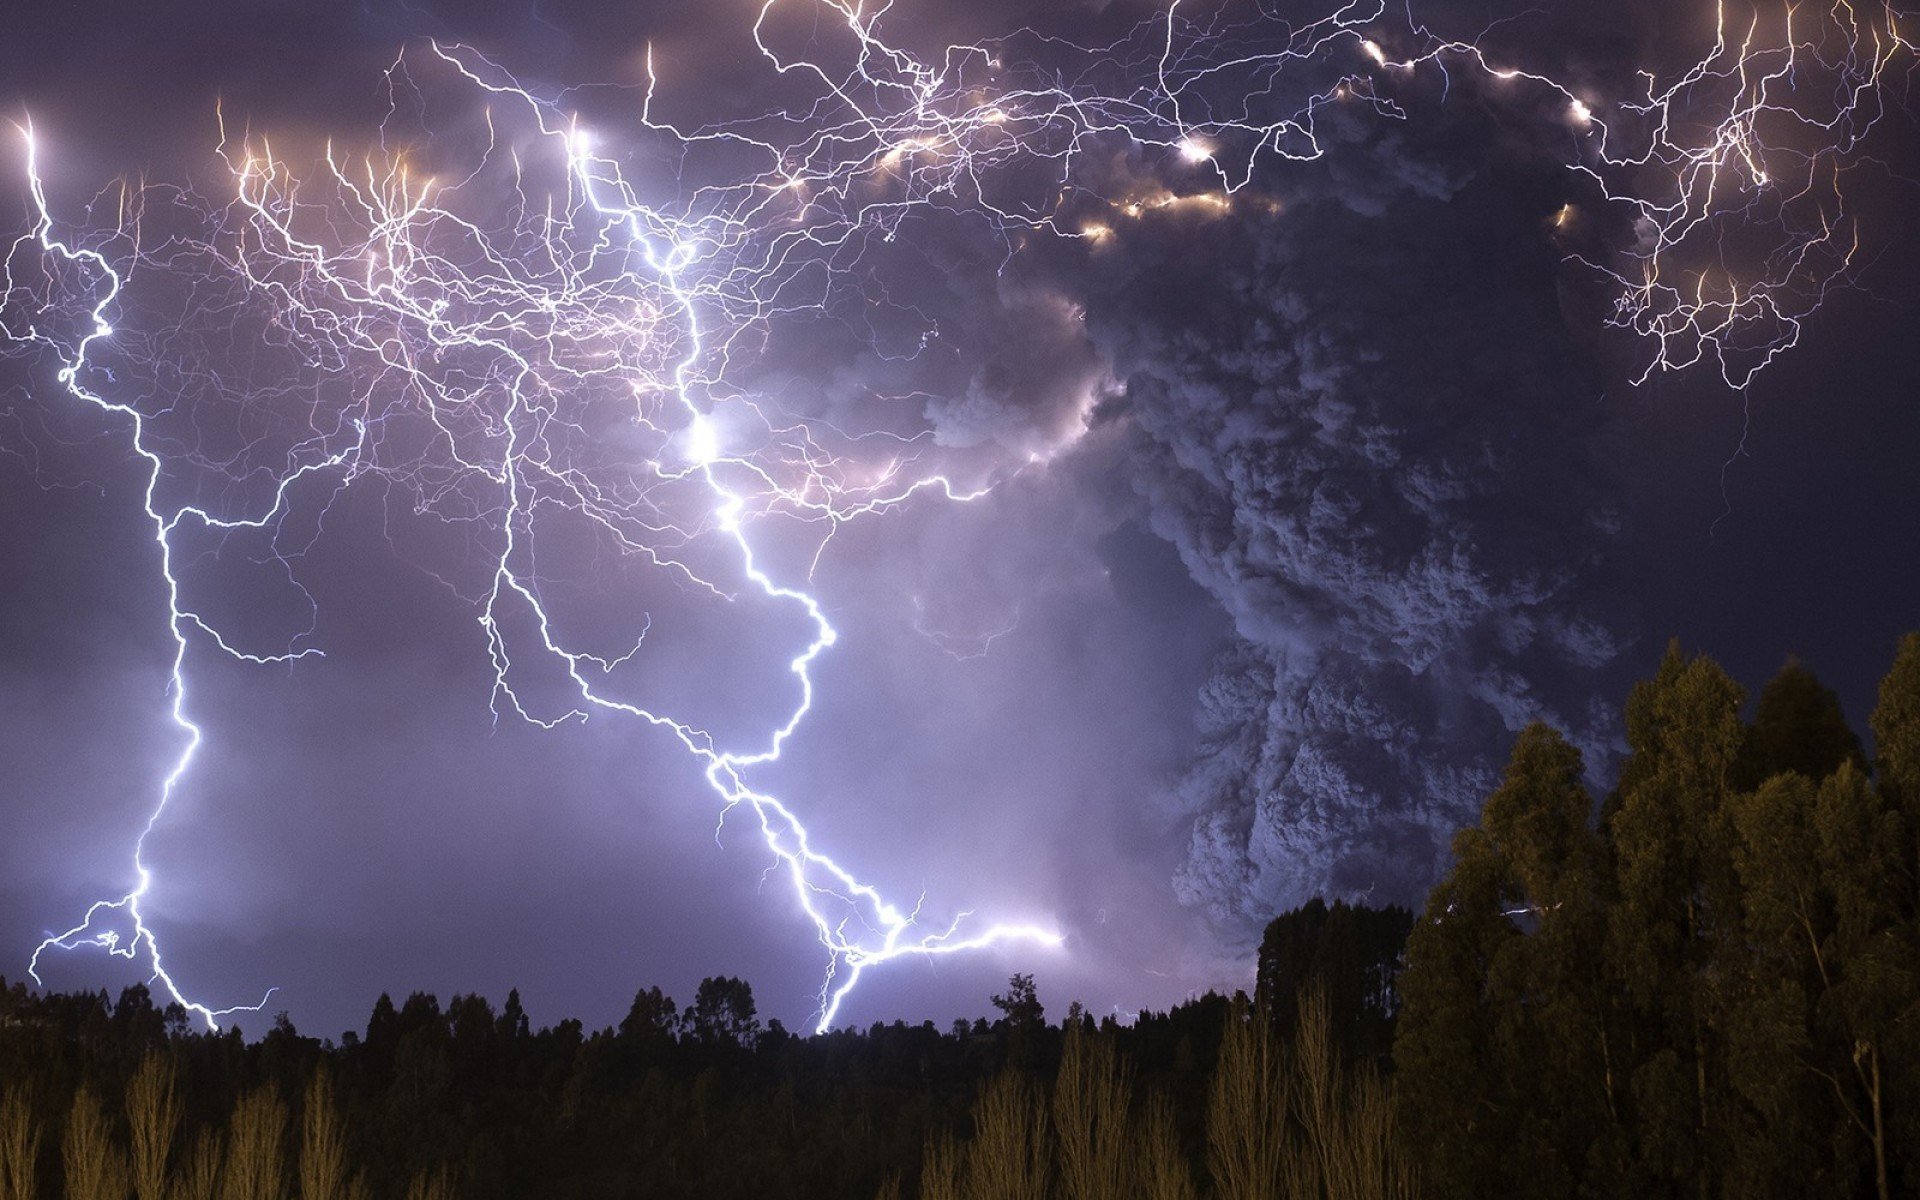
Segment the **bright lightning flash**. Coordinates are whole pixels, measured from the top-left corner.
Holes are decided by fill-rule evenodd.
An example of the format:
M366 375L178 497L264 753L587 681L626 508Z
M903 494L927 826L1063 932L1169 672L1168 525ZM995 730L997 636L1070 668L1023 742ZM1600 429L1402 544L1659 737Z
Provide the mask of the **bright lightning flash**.
M253 538L294 577L293 525L363 478L413 499L413 512L471 531L484 563L470 598L488 645L495 711L548 727L597 716L630 719L673 737L699 765L723 813L748 816L827 955L817 1020L824 1031L865 971L888 962L1021 941L1058 947L1062 935L1036 922L930 928L814 844L794 808L749 781L777 758L813 705L813 665L838 637L805 578L781 578L765 543L775 531L813 530L815 563L839 524L896 509L924 491L968 501L1006 471L960 483L923 466L924 438L837 431L730 387L733 370L782 321L865 307L868 270L913 220L979 221L1013 251L1031 234L1115 242L1126 227L1091 218L1083 159L1148 146L1218 176L1219 193L1180 196L1156 184L1099 200L1110 214L1222 215L1260 167L1317 159L1320 111L1358 101L1388 120L1405 114L1384 92L1458 69L1550 100L1577 131L1570 169L1599 195L1583 211L1623 210L1639 229L1623 260L1591 263L1619 285L1614 319L1654 347L1647 374L1712 359L1736 387L1797 340L1801 321L1847 276L1855 238L1841 202L1842 165L1882 113L1883 79L1911 48L1889 7L1753 21L1736 37L1724 12L1708 55L1671 83L1646 75L1646 97L1608 106L1413 25L1388 30L1388 5L1360 0L1308 25L1190 23L1177 6L1114 45L1044 50L1082 57L1081 70L1020 68L1014 41L958 45L924 61L882 39L889 5L803 0L852 50L782 53L767 0L752 33L772 71L810 96L757 120L685 128L656 116L654 63L632 139L686 165L674 180L628 173L623 138L581 124L472 49L439 46L389 68L392 89L414 88L420 62L484 104L488 146L471 160L422 174L398 151L351 157L328 145L305 183L268 143L221 143L233 191L224 205L194 205L185 189L132 188L112 226L62 232L43 181L43 147L23 128L33 223L6 254L0 341L49 355L70 395L117 424L147 473L142 505L154 539L157 590L172 638L169 711L181 741L133 848L132 885L35 949L31 970L52 950L94 947L143 964L168 995L214 1027L231 1011L190 1000L167 967L143 906L154 879L144 851L205 742L190 709L195 654L283 664L321 653L302 642L258 652L195 608L183 547L197 537ZM798 702L744 749L644 702L623 668L641 644L590 650L550 595L537 563L551 522L563 518L698 595L784 608L810 632L787 661ZM118 370L158 343L114 334L137 267L256 315L290 357L328 387L257 390L209 357L172 372L192 396L116 388ZM166 428L196 408L242 411L270 430L222 461L189 453ZM203 232L149 243L141 221L146 204L196 213Z

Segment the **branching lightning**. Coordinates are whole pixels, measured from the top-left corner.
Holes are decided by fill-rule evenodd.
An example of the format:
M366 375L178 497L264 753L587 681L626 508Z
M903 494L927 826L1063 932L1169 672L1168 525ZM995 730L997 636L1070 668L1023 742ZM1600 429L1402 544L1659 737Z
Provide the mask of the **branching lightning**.
M298 588L295 512L323 510L348 486L375 480L412 499L413 512L471 530L486 565L471 599L491 659L493 713L549 727L599 716L630 719L668 734L697 761L723 813L748 816L827 954L817 1022L825 1030L866 970L891 961L1021 941L1060 945L1060 933L1037 923L929 927L815 844L795 809L749 780L780 755L813 706L815 664L838 636L809 583L767 566L773 534L809 539L816 565L838 526L931 495L964 502L1064 447L964 479L931 468L924 439L882 431L850 433L747 395L730 381L783 320L834 313L910 223L935 216L983 223L1011 254L1035 235L1084 240L1088 254L1159 212L1209 219L1246 205L1279 208L1256 187L1263 170L1324 155L1318 121L1329 107L1358 105L1399 120L1398 91L1463 70L1551 108L1596 211L1626 213L1634 240L1590 264L1618 285L1613 320L1652 348L1641 378L1710 361L1737 388L1797 341L1803 320L1848 276L1859 239L1842 200L1847 165L1883 110L1887 75L1912 49L1890 5L1719 17L1715 44L1676 80L1644 75L1645 95L1614 102L1494 61L1476 43L1443 39L1360 0L1306 26L1190 20L1179 6L1115 44L1077 48L1027 33L919 59L882 38L890 6L811 0L828 36L797 56L779 49L777 0L766 0L752 35L774 78L801 98L757 119L688 128L658 115L654 61L634 129L602 136L471 48L433 45L389 68L393 96L416 94L422 69L484 102L480 151L422 174L401 148L350 156L326 145L308 182L263 139L221 137L230 195L216 206L183 189L133 188L112 225L62 232L43 181L45 149L22 127L33 224L7 254L0 320L7 341L52 355L63 388L117 423L147 472L144 496L171 638L170 716L182 739L133 850L133 887L35 948L30 970L50 951L92 946L144 964L167 994L213 1027L230 1012L191 1000L166 967L142 904L153 880L145 843L189 775L205 736L190 712L193 655L212 652L250 663L290 663L322 652L305 637L263 652L196 607L181 560L193 537L257 538ZM750 601L792 614L806 632L787 664L797 701L745 748L640 700L630 671L649 628L610 648L579 634L542 585L542 543L585 535L719 603ZM207 361L180 366L192 396L120 398L106 352L166 354L164 341L121 340L113 328L134 273L181 280L197 299L254 321L297 367L332 384L262 391ZM246 434L224 454L183 443L168 424L194 405L225 410ZM1145 161L1126 189L1096 189L1082 165L1122 155ZM1572 200L1549 221L1562 231L1580 216ZM1052 65L1020 67L1023 44Z

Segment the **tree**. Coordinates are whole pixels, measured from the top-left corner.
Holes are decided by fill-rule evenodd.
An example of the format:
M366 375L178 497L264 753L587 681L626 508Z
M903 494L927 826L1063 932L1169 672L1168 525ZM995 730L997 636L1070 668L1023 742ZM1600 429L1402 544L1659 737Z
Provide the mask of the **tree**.
M1044 1008L1038 996L1034 978L1031 974L1017 973L1010 977L1007 993L991 995L990 1003L1002 1012L1005 1023L1017 1029L1034 1027L1044 1024L1045 1017Z
M176 1088L176 1070L171 1059L160 1050L148 1051L139 1071L129 1083L125 1098L130 1138L132 1187L138 1200L165 1200L173 1146L181 1118L181 1110Z
M1053 1126L1060 1164L1060 1192L1065 1200L1112 1200L1123 1195L1130 1178L1132 1163L1129 1111L1132 1088L1131 1074L1119 1059L1112 1041L1073 1021L1066 1029L1060 1066L1055 1079L1052 1108Z
M1413 915L1399 906L1377 909L1336 901L1330 906L1317 898L1270 921L1264 933L1258 955L1256 998L1282 1032L1290 1032L1298 1022L1299 998L1307 993L1325 996L1336 1043L1342 1054L1354 1061L1384 1059L1391 1047L1393 1018L1399 1003L1395 985Z
M1920 632L1906 635L1898 645L1895 662L1882 683L1870 723L1875 739L1875 770L1879 786L1889 801L1905 815L1910 830L1920 828Z
M1140 1123L1139 1153L1140 1200L1197 1200L1197 1193L1175 1123L1172 1105L1164 1094L1155 1093L1148 1098Z
M348 1181L346 1162L346 1133L327 1068L323 1064L314 1073L308 1086L301 1116L301 1143L298 1171L300 1200L346 1200Z
M286 1111L276 1092L269 1085L248 1093L239 1100L230 1119L226 1150L219 1193L221 1200L281 1200L285 1167L283 1147L286 1124Z
M1207 1120L1208 1163L1216 1195L1223 1200L1263 1200L1280 1194L1288 1160L1288 1102L1290 1098L1283 1045L1269 1018L1253 1010L1242 994L1232 1004L1213 1077Z
M431 1171L421 1171L414 1174L409 1181L406 1192L406 1200L454 1200L456 1193L451 1176L444 1168Z
M1409 1200L1418 1193L1417 1174L1396 1132L1391 1088L1370 1063L1350 1070L1334 1041L1329 1008L1323 993L1308 993L1299 1006L1288 1084L1291 1094L1290 1106L1298 1133L1286 1167L1287 1195L1322 1200Z
M519 991L515 988L510 990L499 1019L498 1028L500 1035L508 1039L523 1039L529 1036L529 1024Z
M1398 982L1402 999L1394 1049L1402 1122L1429 1171L1436 1196L1466 1200L1503 1194L1505 1142L1510 1139L1511 1107L1505 1102L1496 1055L1496 1004L1487 987L1495 960L1520 932L1503 911L1503 871L1488 837L1476 827L1460 831L1452 841L1453 866L1429 894L1423 914L1409 935L1406 966Z
M962 1152L951 1134L929 1139L923 1152L919 1194L919 1200L961 1200L965 1196Z
M1748 729L1736 769L1736 787L1749 791L1775 775L1792 771L1818 782L1849 761L1863 770L1868 765L1858 737L1847 724L1838 696L1795 659L1790 658L1761 692L1753 725Z
M1536 1194L1569 1194L1577 1183L1603 1195L1618 1190L1624 1153L1619 1107L1619 1035L1605 971L1606 905L1611 893L1605 846L1594 824L1595 803L1585 786L1582 754L1557 731L1538 722L1519 734L1502 785L1486 800L1481 821L1503 873L1504 909L1525 936L1502 943L1492 964L1488 993L1501 1001L1494 1034L1513 1090L1515 1189Z
M1438 1163L1433 1179L1443 1195L1561 1196L1575 1194L1581 1185L1605 1191L1621 1157L1613 1064L1616 1053L1601 959L1604 943L1605 860L1578 751L1551 728L1536 723L1518 735L1502 784L1483 807L1480 825L1455 838L1455 866L1430 897L1426 911L1409 938L1396 1052L1404 1122L1421 1155Z
M721 1045L751 1048L758 1036L760 1028L751 987L745 980L731 977L712 977L701 980L694 1001L687 1014L689 1030L696 1041L706 1045Z
M24 1085L10 1082L0 1097L0 1200L32 1200L35 1193L41 1131Z
M638 991L629 1011L619 1024L619 1036L624 1042L649 1051L657 1051L672 1044L679 1025L679 1016L676 1002L656 986Z
M61 1148L67 1200L123 1200L128 1191L128 1173L124 1154L113 1141L107 1116L99 1100L89 1089L82 1087L75 1096Z
M183 1156L169 1194L170 1200L216 1200L224 1168L224 1145L221 1133L216 1128L203 1128L195 1138L190 1148Z
M1910 980L1920 975L1920 633L1906 635L1898 645L1893 665L1882 682L1870 725L1874 735L1876 790L1884 805L1899 818L1899 835L1889 846L1883 834L1881 842L1893 863L1889 894L1897 907L1898 924L1877 941L1875 962ZM1888 1027L1883 1069L1892 1071L1884 1086L1891 1103L1888 1133L1890 1156L1909 1165L1905 1185L1910 1192L1920 1184L1913 1165L1920 1156L1920 999L1910 987L1906 1004Z
M150 990L143 984L133 984L123 989L113 1007L112 1020L123 1045L143 1050L164 1044L167 1015L154 1005Z
M1886 804L1861 771L1848 762L1822 784L1815 813L1818 854L1833 899L1833 928L1824 958L1831 971L1816 1014L1823 1031L1836 1038L1852 1073L1846 1076L1838 1060L1826 1074L1845 1115L1871 1147L1877 1194L1884 1200L1891 1198L1888 1113L1897 1075L1913 1078L1910 1033L1920 1016L1920 972L1915 966L1912 912L1900 902L1904 862L1899 852L1909 835L1901 813Z
M1047 1110L1031 1081L1024 1073L1008 1068L984 1085L973 1111L974 1137L966 1152L963 1172L966 1200L1045 1200L1050 1156Z
M1033 975L1017 973L1009 978L1008 991L990 996L990 1003L1002 1013L1002 1018L994 1024L1003 1039L1009 1064L1022 1070L1035 1068L1039 1058L1040 1043L1046 1031L1044 1008L1038 996Z
M1714 991L1717 961L1738 935L1740 915L1728 811L1733 772L1746 738L1739 716L1743 690L1704 655L1688 662L1672 644L1654 678L1635 686L1626 709L1629 756L1607 825L1614 855L1618 898L1608 913L1607 956L1632 1010L1635 1044L1629 1087L1635 1109L1633 1158L1641 1174L1629 1186L1643 1196L1715 1195L1726 1163L1724 1060L1714 1027L1721 999Z

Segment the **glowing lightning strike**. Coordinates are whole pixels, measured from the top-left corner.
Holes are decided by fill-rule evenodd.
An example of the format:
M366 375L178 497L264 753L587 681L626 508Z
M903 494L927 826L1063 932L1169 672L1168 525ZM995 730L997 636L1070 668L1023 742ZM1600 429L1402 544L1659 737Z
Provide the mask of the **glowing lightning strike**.
M1027 924L999 924L962 938L956 925L911 937L916 921L810 844L806 829L790 808L745 783L741 770L774 760L812 705L810 666L837 638L816 600L804 592L779 585L758 566L741 518L747 500L724 485L717 470L721 455L713 422L693 405L690 374L701 353L697 325L687 312L689 357L677 367L676 394L687 407L687 455L714 495L716 522L736 547L746 575L768 597L802 606L815 632L812 642L789 665L801 686L801 702L759 752L725 753L703 731L596 691L587 670L611 665L560 644L535 587L512 567L523 505L518 471L506 471L507 512L501 524L507 534L482 617L495 659L497 689L527 718L551 725L524 707L507 677L512 664L499 628L501 607L516 597L535 616L546 651L564 662L583 704L665 726L706 763L705 777L728 809L745 804L755 813L767 846L792 879L797 896L833 957L821 994L820 1027L824 1031L865 968L903 956L947 954L1021 938L1058 946L1058 933ZM48 950L95 946L129 959L145 953L154 978L172 998L213 1026L232 1012L257 1011L264 1003L215 1009L188 999L162 964L159 943L139 910L152 878L143 856L145 838L162 816L202 742L202 730L188 717L186 660L190 635L198 630L224 652L253 663L282 662L320 653L316 648L264 655L235 650L219 632L183 605L171 537L184 520L219 529L266 529L284 512L290 487L309 474L342 470L351 478L368 451L366 421L356 421L354 442L281 478L271 508L251 518L218 518L196 506L165 512L156 496L166 464L148 440L148 420L140 411L93 393L82 380L93 343L112 334L106 315L123 289L121 276L101 252L70 246L54 237L31 129L25 129L29 186L40 218L27 238L58 260L84 269L98 281L99 297L90 311L91 328L69 346L31 326L21 339L56 349L63 360L57 379L79 398L131 423L131 445L149 467L144 501L159 551L175 648L170 679L173 721L186 738L135 847L136 888L121 898L94 903L75 927L47 938L35 951L29 968L37 982L40 957ZM877 941L848 936L846 918L837 920L822 907L824 897L860 907L861 926L878 934ZM128 940L96 923L114 911L127 914L136 933ZM662 278L671 280L677 249L655 259ZM517 458L510 436L503 460ZM242 182L256 173L251 163L241 171ZM868 503L896 503L900 495Z
M153 975L177 1003L215 1027L220 1017L238 1011L258 1011L273 994L270 988L257 1005L213 1009L186 998L166 969L158 943L139 907L153 880L144 858L145 840L161 818L201 744L203 731L187 716L185 663L189 632L196 628L210 634L221 649L250 663L283 662L318 653L317 649L261 656L235 650L195 614L182 607L178 581L173 570L172 531L180 521L191 518L216 527L265 526L279 509L287 487L305 471L286 478L277 493L273 509L252 521L222 521L195 507L164 514L157 508L155 495L163 470L163 459L146 444L146 418L136 409L106 399L88 389L80 377L92 343L113 333L105 315L120 293L123 281L104 256L93 250L73 248L54 238L38 164L38 147L30 125L20 129L26 144L28 180L39 220L28 235L48 253L76 267L95 272L103 282L101 295L88 314L90 327L72 346L57 379L77 397L130 423L132 448L149 465L142 506L152 524L168 600L169 628L175 647L170 666L171 719L185 736L185 743L161 783L159 798L135 842L133 860L137 885L120 899L95 902L75 927L46 939L33 952L28 970L37 983L40 956L50 948L68 949L88 943L133 960L145 949ZM96 919L117 910L130 918L135 936L124 945L115 929L93 930ZM30 327L25 339L54 347L55 341ZM10 254L7 261L9 291L12 283Z
M620 153L471 49L434 45L423 61L485 101L486 150L451 171L425 172L398 151L353 160L329 144L304 184L268 144L219 143L234 181L231 203L211 212L183 190L142 189L122 226L94 240L57 234L32 128L23 128L34 223L6 256L0 340L47 351L71 395L123 425L147 472L143 502L157 548L172 640L170 717L184 739L133 849L134 885L34 951L94 947L145 963L169 996L213 1026L229 1012L189 1000L166 969L140 904L153 883L144 848L203 744L188 708L188 660L196 642L248 663L287 662L321 653L296 642L280 653L252 653L188 603L179 539L200 534L263 538L291 580L296 553L280 546L304 488L376 479L413 498L412 513L476 532L485 572L456 590L475 605L493 673L492 709L547 727L604 713L666 731L699 763L723 814L748 814L828 956L817 1004L822 1031L870 966L1016 941L1061 945L1060 933L1035 924L929 928L814 844L794 810L747 779L779 756L814 704L813 666L838 637L815 595L764 566L768 522L820 531L814 563L841 523L897 509L925 491L964 502L1013 471L1040 468L1065 442L956 482L951 472L920 472L927 437L844 432L730 387L731 366L782 320L874 305L861 271L916 219L979 221L1013 253L1029 234L1081 240L1091 253L1157 215L1207 220L1242 204L1259 165L1320 158L1319 114L1355 102L1390 120L1405 116L1388 92L1462 63L1490 86L1547 97L1575 148L1571 170L1637 225L1624 261L1591 263L1619 285L1614 319L1654 347L1647 374L1712 359L1737 387L1796 341L1801 321L1847 276L1853 239L1839 195L1840 164L1878 119L1883 76L1908 43L1889 8L1878 24L1838 5L1817 29L1798 27L1789 8L1779 37L1726 35L1679 80L1615 107L1535 73L1494 65L1477 45L1387 25L1387 5L1356 0L1306 26L1190 24L1177 6L1117 44L1047 51L1084 56L1083 71L1009 70L1011 42L956 45L923 62L881 39L886 6L815 0L821 27L845 38L841 54L783 55L768 0L753 25L754 42L775 74L809 98L761 118L687 130L656 116L652 54L636 139L665 145L682 168L662 201L622 170ZM584 649L544 587L537 549L562 518L702 597L767 603L803 619L806 643L786 663L798 697L784 719L746 750L631 697L624 671L650 628L616 651ZM111 329L138 265L143 277L176 277L272 332L291 376L263 388L219 361L179 366L182 394L152 412L99 390L140 361ZM175 448L164 427L197 405L244 413L257 433L225 459ZM1149 186L1103 197L1090 191L1079 163L1121 151L1144 155ZM199 233L169 233L163 253L144 247L138 216L150 200ZM169 498L197 470L224 503ZM386 72L391 92L417 87L405 55ZM534 679L539 662L565 676L561 702ZM1744 270L1727 247L1741 236L1761 239ZM1551 224L1570 229L1571 202Z

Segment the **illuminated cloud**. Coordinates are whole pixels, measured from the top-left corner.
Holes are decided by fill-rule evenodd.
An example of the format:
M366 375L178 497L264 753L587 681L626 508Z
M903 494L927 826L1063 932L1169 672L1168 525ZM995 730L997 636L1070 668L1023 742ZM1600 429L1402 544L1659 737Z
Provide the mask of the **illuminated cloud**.
M734 832L758 838L832 967L817 997L823 1020L867 966L992 943L1090 938L1098 921L992 915L949 927L967 897L943 895L921 921L913 878L866 883L880 837L857 871L807 834L813 808L759 785L814 704L815 665L843 648L827 605L837 553L895 571L899 623L943 658L972 663L1045 629L1049 670L1086 670L1088 629L1130 631L1102 653L1128 662L1153 650L1111 579L1153 556L1125 536L1145 526L1174 548L1210 606L1158 579L1204 633L1223 612L1236 642L1201 693L1198 754L1176 784L1177 738L1124 778L1078 774L1163 710L1117 686L1106 693L1135 720L1084 710L1044 722L1021 764L1049 784L1014 800L919 784L888 791L1007 830L1072 789L1158 791L1188 844L1178 892L1237 931L1315 891L1417 895L1513 727L1546 716L1603 752L1607 727L1585 704L1624 635L1599 586L1614 529L1555 292L1569 250L1615 295L1614 322L1646 337L1645 375L1704 362L1737 384L1798 341L1801 321L1850 277L1854 241L1833 168L1874 125L1881 76L1906 44L1842 9L1820 31L1851 107L1809 110L1823 148L1782 154L1780 93L1701 81L1772 77L1798 45L1758 41L1752 73L1728 72L1736 41L1640 98L1573 92L1519 55L1376 26L1353 9L1285 30L1146 24L1091 55L1058 41L959 52L951 74L899 55L862 56L869 18L828 5L817 44L773 23L740 32L758 81L736 90L720 53L647 54L616 98L542 85L452 38L367 67L393 87L351 152L324 150L322 102L271 138L237 115L219 145L234 173L216 189L32 196L6 299L7 334L40 356L34 390L97 409L116 457L150 472L138 597L171 631L167 729L137 790L171 808L177 782L240 772L234 741L202 754L201 703L243 728L231 666L317 669L327 580L312 564L335 529L359 529L466 607L454 622L496 716L556 734L614 715L683 749ZM104 904L42 948L93 946L162 966L138 903L152 894L143 846ZM1046 516L967 538L926 521L920 502L1021 498ZM835 738L862 747L901 710L882 664L862 660L883 682L840 713ZM857 541L875 519L894 520L923 559L906 567ZM682 123L687 81L735 124ZM1499 128L1439 99L1480 87ZM981 737L999 704L983 701L949 743ZM1061 595L1105 618L1044 623ZM859 851L858 804L825 815ZM1695 143L1645 133L1671 107ZM824 100L801 52L848 85ZM1059 913L1099 873L1060 881ZM1726 235L1760 238L1730 270ZM353 525L351 506L368 491L379 514ZM331 754L324 720L303 753ZM1009 673L1002 700L1038 690Z

